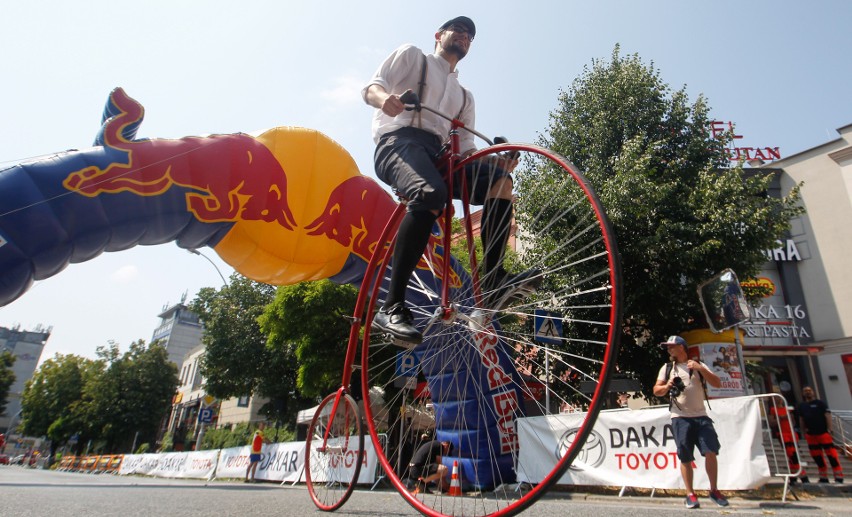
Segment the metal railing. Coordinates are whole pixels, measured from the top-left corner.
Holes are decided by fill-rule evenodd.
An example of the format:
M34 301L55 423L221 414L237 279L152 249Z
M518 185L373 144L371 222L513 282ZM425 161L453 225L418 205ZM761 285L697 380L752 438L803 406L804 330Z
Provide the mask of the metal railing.
M852 459L852 410L832 410L832 437L835 444L838 449L838 454L846 457Z
M764 434L764 447L771 471L774 476L785 478L781 502L785 502L791 480L802 474L804 465L798 446L798 438L795 425L791 415L792 411L784 397L778 394L762 394L753 396L761 402L761 417ZM785 433L793 443L792 454L796 456L791 463L784 440ZM800 465L794 473L790 463Z

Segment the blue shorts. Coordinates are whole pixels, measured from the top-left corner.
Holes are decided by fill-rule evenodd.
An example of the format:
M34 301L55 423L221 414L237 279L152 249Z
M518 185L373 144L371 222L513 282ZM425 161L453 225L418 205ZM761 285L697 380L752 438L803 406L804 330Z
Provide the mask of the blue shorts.
M694 448L697 446L701 455L705 456L707 452L718 454L720 445L712 420L706 416L701 417L678 417L672 418L672 428L677 448L677 455L681 463L694 462Z
M258 462L259 462L261 458L261 454L250 454L250 456L249 458L251 463Z

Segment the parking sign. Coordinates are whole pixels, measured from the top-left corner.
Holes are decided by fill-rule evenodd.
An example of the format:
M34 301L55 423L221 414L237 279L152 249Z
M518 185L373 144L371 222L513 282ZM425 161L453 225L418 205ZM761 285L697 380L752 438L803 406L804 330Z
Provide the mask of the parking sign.
M213 416L213 408L204 408L199 411L199 422L204 423L211 423Z
M419 369L419 358L411 349L397 353L396 362L396 375L402 377L416 377Z

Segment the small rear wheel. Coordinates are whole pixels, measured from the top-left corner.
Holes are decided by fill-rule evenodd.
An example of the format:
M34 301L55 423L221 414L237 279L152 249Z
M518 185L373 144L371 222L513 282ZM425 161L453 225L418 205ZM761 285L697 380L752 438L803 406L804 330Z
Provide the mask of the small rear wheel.
M333 511L341 507L351 495L360 473L364 451L364 439L360 412L354 399L348 394L341 394L336 410L332 410L339 394L333 393L325 398L318 407L311 422L306 441L305 468L307 487L313 502L321 511Z

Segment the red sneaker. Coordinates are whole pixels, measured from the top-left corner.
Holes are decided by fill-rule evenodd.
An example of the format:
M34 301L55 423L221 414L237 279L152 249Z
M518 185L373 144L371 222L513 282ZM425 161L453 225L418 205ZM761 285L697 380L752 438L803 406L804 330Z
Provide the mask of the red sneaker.
M685 507L689 509L698 508L701 506L695 493L691 493L686 496L685 503Z
M720 491L718 489L710 491L709 495L710 499L716 503L719 507L725 507L729 505L728 501Z

